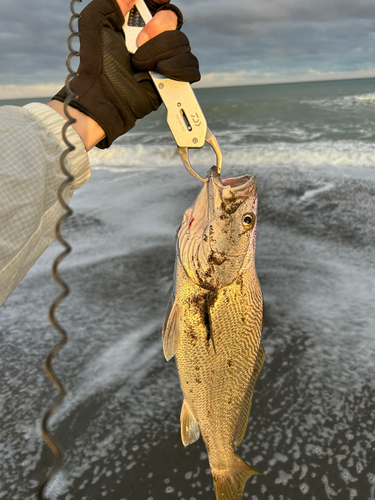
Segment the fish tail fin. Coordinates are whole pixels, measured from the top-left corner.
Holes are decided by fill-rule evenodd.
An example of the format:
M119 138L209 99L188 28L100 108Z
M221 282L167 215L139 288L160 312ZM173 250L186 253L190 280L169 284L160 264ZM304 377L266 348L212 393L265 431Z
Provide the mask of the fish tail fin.
M248 479L254 475L261 474L244 462L235 452L233 462L228 469L224 470L212 469L213 480L217 500L241 500L243 497L243 490Z

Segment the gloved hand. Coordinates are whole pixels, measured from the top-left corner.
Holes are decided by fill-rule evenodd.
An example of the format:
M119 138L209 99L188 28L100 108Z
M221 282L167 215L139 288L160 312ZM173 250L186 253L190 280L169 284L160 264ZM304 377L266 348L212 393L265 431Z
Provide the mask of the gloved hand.
M195 82L200 80L199 64L197 59L190 51L189 41L185 34L180 31L166 31L153 38L140 47L138 49L133 56L132 61L133 68L139 71L156 71L161 74L170 78L191 83Z
M150 71L155 70L169 77L191 83L200 79L198 60L191 53L187 37L179 31L167 31L151 39L139 48L133 58L126 48L122 27L125 20L116 0L93 0L82 12L79 22L80 40L80 63L77 76L70 83L71 88L78 97L69 104L93 119L104 129L106 137L96 145L101 149L108 148L117 137L125 133L135 125L136 120L142 118L159 107L161 100L150 79L138 81L133 75L138 71ZM155 14L158 10L170 9L177 13L178 21L178 29L182 24L182 15L176 6L166 4L161 7L152 0L146 0L151 12ZM52 99L63 102L68 94L65 86Z

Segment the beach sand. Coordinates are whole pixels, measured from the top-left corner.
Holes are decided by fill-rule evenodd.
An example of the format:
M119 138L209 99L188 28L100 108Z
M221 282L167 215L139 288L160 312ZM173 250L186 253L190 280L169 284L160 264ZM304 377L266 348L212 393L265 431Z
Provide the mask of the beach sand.
M264 475L250 479L243 495L251 500L375 500L375 260L374 79L196 90L210 128L215 132L223 152L223 176L253 174L257 176L259 208L256 266L264 295L265 321L262 339L267 358L256 386L248 428L238 454ZM63 229L74 251L61 266L62 275L72 287L72 294L58 309L57 316L71 337L53 365L69 393L51 424L66 449L64 467L47 492L50 500L158 500L172 498L183 500L215 500L204 445L201 439L185 449L180 441L179 416L182 400L175 362L166 363L162 354L161 327L173 277L175 234L185 212L202 186L184 171L165 120L163 108L145 119L107 150L91 151L92 179L73 196L74 216ZM41 441L40 422L56 393L43 373L45 357L58 338L48 322L48 307L59 292L50 275L52 262L60 246L52 244L0 310L0 500L36 500L37 485L53 458ZM203 176L215 159L209 147L191 154L192 164ZM24 105L24 101L6 103Z
M368 208L362 226L344 222L358 216L358 203L370 207L372 185L365 179L347 179L343 175L285 169L269 171L256 170L260 199L257 254L257 268L265 300L265 325L262 337L267 359L257 383L248 429L238 454L264 475L252 478L245 488L245 498L275 500L372 499L375 493L375 378L373 358L375 351L373 294L375 279L373 232L368 231L372 208ZM54 420L54 429L67 450L63 471L53 483L49 493L51 499L107 500L215 499L203 440L184 448L180 440L179 415L182 399L174 360L166 364L162 354L161 327L173 275L175 230L200 186L180 170L167 180L160 172L148 174L147 204L142 208L133 201L144 191L142 175L125 197L124 186L130 183L128 176L100 173L75 202L76 216L66 225L66 234L76 249L61 272L72 288L71 296L59 309L58 316L71 336L55 363L55 369L68 388L67 399ZM0 497L7 500L36 499L37 484L51 460L51 454L41 443L39 432L40 418L55 394L43 372L43 359L57 337L47 322L47 306L58 291L48 274L52 256L57 251L55 243L5 304L0 313L2 361ZM113 197L106 207L98 197L98 186ZM356 189L361 195L358 202L349 195ZM326 204L330 204L330 217L322 216ZM121 213L114 217L114 207Z

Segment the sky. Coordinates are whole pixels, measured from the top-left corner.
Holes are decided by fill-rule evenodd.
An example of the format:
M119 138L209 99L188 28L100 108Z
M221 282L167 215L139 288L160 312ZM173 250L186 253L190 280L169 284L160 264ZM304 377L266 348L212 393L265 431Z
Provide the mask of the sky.
M375 77L375 5L373 0L175 0L175 4L183 11L185 21L183 30L189 37L193 52L200 61L202 81L195 86L205 87L306 81ZM70 0L0 0L0 99L50 96L62 86L67 72L65 62L67 51L68 22ZM75 4L78 11L87 4L88 0Z

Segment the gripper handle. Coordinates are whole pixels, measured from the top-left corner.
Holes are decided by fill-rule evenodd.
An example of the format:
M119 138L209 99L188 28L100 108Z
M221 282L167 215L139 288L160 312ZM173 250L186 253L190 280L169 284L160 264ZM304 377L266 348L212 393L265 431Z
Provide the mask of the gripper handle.
M207 132L207 123L196 97L189 83L173 80L162 75L156 72L149 72L150 76L167 110L167 122L176 142L178 147L196 148L200 148L204 146ZM132 21L135 16L140 16L146 25L152 18L151 14L144 0L137 0L132 10L127 14L123 28L127 48L130 53L134 54L138 47L136 42L138 35L144 26L132 26Z

